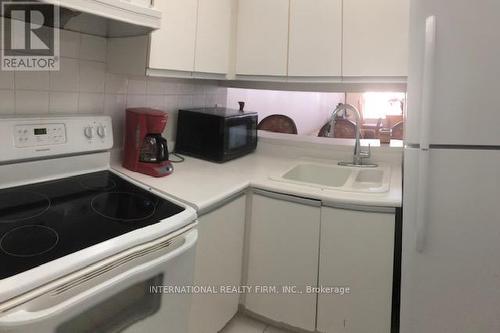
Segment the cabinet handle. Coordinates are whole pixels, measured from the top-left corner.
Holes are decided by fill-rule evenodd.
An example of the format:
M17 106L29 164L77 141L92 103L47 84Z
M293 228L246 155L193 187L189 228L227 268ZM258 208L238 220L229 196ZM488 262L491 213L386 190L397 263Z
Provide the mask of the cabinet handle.
M340 209L354 211L373 213L392 214L396 214L396 207L378 206L373 206L361 205L345 203L325 202L326 201L322 202L322 206L336 209Z
M304 205L316 207L321 207L321 201L296 196L277 193L258 189L253 189L252 192L259 195L274 199L286 201Z

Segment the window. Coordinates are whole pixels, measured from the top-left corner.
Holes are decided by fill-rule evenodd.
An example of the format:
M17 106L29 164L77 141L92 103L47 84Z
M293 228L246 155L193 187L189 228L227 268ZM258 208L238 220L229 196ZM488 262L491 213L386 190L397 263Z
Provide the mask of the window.
M387 116L402 116L405 100L405 93L383 93L369 92L363 94L361 98L362 112L364 119L386 119Z

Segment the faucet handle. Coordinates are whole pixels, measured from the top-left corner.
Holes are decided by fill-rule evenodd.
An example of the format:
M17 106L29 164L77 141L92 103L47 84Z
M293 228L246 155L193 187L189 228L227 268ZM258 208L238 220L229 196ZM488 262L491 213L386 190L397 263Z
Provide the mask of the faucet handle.
M363 159L367 159L371 158L371 144L369 144L368 147L368 151L360 151L360 157Z

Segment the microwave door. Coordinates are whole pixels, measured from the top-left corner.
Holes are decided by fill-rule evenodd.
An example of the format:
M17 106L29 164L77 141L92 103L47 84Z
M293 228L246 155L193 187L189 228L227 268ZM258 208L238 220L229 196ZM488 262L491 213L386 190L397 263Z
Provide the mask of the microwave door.
M233 119L228 120L226 126L226 141L225 145L227 154L231 154L239 152L244 151L246 152L255 148L257 131L256 128L256 121L251 117L243 117L239 118Z
M228 140L227 144L228 148L228 151L233 151L239 148L245 147L248 143L249 138L247 134L247 127L249 127L245 124L238 124L240 125L236 125L228 127Z

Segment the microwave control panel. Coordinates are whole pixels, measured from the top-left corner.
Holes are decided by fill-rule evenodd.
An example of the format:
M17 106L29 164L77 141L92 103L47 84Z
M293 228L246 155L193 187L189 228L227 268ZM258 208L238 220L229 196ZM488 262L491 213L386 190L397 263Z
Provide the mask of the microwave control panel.
M44 146L53 145L64 144L67 142L66 133L66 126L63 124L55 124L31 125L19 125L14 128L14 134L15 146L19 148Z

